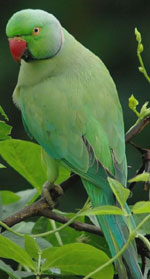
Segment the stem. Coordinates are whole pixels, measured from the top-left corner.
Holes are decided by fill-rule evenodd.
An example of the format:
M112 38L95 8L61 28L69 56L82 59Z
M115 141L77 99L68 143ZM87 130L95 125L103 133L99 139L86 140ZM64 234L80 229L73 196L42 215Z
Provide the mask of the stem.
M72 275L68 274L67 275L65 274L66 275L60 274L51 274L53 275L47 274L42 274L40 277L40 279L44 278L43 279L49 278L52 279L58 279L56 278L61 279L61 278L64 279L80 279L78 278L83 279L83 276L78 275L74 275L70 274Z
M40 251L38 254L38 259L37 270L36 279L40 279L41 269L41 257L42 253Z
M93 271L83 278L83 279L87 279L91 277L97 273L98 272L99 272L112 263L120 256L123 254L123 253L127 248L131 242L132 242L136 235L138 231L144 223L148 221L149 218L150 220L150 214L144 218L139 224L136 228L130 235L130 236L127 241L126 243L118 253L112 258L104 264Z
M12 229L4 223L1 221L0 222L0 226L4 227L5 229L9 231L18 236L23 237L24 237L24 234L17 232Z
M142 240L145 245L150 252L150 243L148 239L144 236L142 234L138 233L137 237Z
M33 235L35 234L33 234L29 236L36 237L44 237L60 231L69 225L76 219L79 217L81 211L78 212L78 213L69 220L68 221L68 222L59 227L54 230L43 233L37 234Z
M150 84L150 77L149 77L145 68L141 54L141 52L139 50L139 45L140 45L138 42L137 54L140 64L142 68L142 72L145 77Z
M59 246L63 246L63 243L60 235L59 232L56 232L55 235L56 238L59 245ZM57 229L56 222L54 220L50 220L51 225L54 231L55 230Z
M76 219L80 216L81 211L82 211L84 210L80 210L77 214L70 219L66 223L59 227L54 230L43 233L37 234L29 234L29 236L34 237L44 237L60 231L69 225ZM25 234L17 232L13 230L4 223L1 221L0 220L0 225L9 231L18 236L23 237L25 236Z
M27 267L29 266L24 265L22 266L25 271L30 272L31 272L30 268Z
M21 272L19 271L22 271L22 266L23 265L19 264L17 270L17 271Z
M125 139L126 143L128 143L131 139L137 135L144 129L146 125L150 123L150 118L148 117L145 118L137 122L126 132Z

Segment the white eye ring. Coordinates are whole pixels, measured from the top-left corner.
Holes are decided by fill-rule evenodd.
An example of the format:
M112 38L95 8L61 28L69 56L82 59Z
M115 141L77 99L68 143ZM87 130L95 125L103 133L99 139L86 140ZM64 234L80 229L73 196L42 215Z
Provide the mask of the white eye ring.
M41 28L39 27L34 27L33 31L33 35L39 35L40 31L41 33Z

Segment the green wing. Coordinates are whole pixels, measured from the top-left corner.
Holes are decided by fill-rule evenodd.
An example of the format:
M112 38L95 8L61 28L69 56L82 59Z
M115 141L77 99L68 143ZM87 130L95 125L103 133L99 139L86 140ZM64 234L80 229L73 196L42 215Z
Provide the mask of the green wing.
M111 78L109 73L103 63L94 55L84 48L84 51L87 55L88 60L86 59L79 71L77 65L74 65L73 72L69 69L61 75L57 75L47 79L43 80L34 86L20 88L20 104L22 115L30 134L34 135L34 137L43 147L50 156L59 160L63 160L67 164L74 170L82 175L82 172L85 175L90 167L91 162L89 149L91 148L94 154L95 160L98 161L113 173L115 168L119 174L125 172L126 166L125 159L124 136L124 128L121 109L115 86ZM125 181L125 177L121 179Z

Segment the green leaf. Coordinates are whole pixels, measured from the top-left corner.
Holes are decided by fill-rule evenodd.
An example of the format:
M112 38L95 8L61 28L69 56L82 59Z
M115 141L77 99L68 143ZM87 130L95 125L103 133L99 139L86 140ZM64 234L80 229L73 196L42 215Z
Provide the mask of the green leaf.
M138 233L141 233L143 235L147 235L145 234L149 235L150 231L150 222L145 222L143 226L139 228L141 229L138 230ZM136 226L138 226L148 214L136 214L138 215L134 215L134 219L136 224Z
M10 204L18 201L19 199L20 201L20 197L16 194L10 191L1 191L0 194L1 192L2 204L5 205Z
M43 183L46 181L47 177L46 172L43 167L41 161L41 147L37 144L32 143L27 141L11 139L9 140L1 141L0 144L0 154L7 163L12 167L28 181L31 185L37 189L40 194Z
M34 239L33 238L33 237L27 235L23 238L25 238L25 249L29 255L33 258L37 259L38 257L38 255L41 251L38 245Z
M132 94L128 100L129 102L129 107L137 116L138 118L140 114L139 113L136 109L136 108L139 103L137 99L135 98L133 94Z
M133 94L132 94L129 99L129 107L131 110L135 110L136 108L139 103L137 99L135 98Z
M84 232L84 235L86 239L86 242L84 242L99 249L106 253L110 258L111 256L110 251L107 243L105 238L99 235L96 235L92 233Z
M7 238L1 235L0 236L0 257L4 258L11 259L21 264L21 265L25 265L32 269L33 270L35 269L34 264L31 258L28 253L19 246Z
M122 208L124 207L125 203L128 198L130 194L130 193L129 189L126 188L118 181L109 177L108 176L108 181L111 188L115 196Z
M19 200L15 203L10 204L5 206L4 204L3 208L3 219L4 219L20 210L26 206L24 205L27 205L33 198L37 192L37 190L35 189L29 189L27 190L21 191L16 193L20 198L20 200Z
M38 237L37 239L36 237L36 241L38 245L40 248L40 250L43 250L48 248L49 247L53 247L51 245L46 239Z
M23 278L32 279L30 278L35 279L35 274L31 272L23 271L15 271L15 275L20 276L21 279Z
M57 180L56 179L56 184L59 184L66 180L70 177L70 171L65 168L62 166L60 166L59 169L59 176Z
M141 201L139 202L138 202L133 206L131 210L132 210L133 214L137 214L150 213L150 201Z
M126 215L124 211L118 207L114 206L98 206L100 207L91 208L93 209L86 210L80 213L80 216L97 215Z
M44 251L42 255L42 258L46 259L41 268L43 272L44 271L48 270L50 268L57 268L61 269L61 272L65 272L77 275L86 275L105 263L109 260L108 256L103 252L94 247L91 246L87 244L80 243L76 243L74 244L70 244L57 248L49 248ZM113 277L113 267L114 266L110 265L104 269L91 277L96 279L103 278L112 279Z
M5 121L0 121L0 140L5 140L10 138L10 136L9 136L11 132L12 127L4 122Z
M21 277L19 275L15 274L14 270L8 265L2 261L0 259L0 270L4 271L5 272L13 279L21 279Z
M32 222L28 222L22 221L24 222L21 222L13 226L13 230L20 233L25 234L31 234L33 226L34 226L34 223ZM24 249L24 245L25 241L24 237L22 237L18 236L7 230L3 232L3 236L7 237L8 238L13 242L20 246L20 247Z
M2 164L0 163L0 168L7 168Z
M145 182L149 182L150 180L150 173L146 172L142 172L144 173L140 174L129 180L129 183L136 182L142 182L140 181Z
M149 103L150 102L145 102L140 111L140 117L138 118L142 119L147 117L150 116L150 108L147 108L147 107Z
M135 33L136 39L138 43L141 43L142 38L141 37L141 33L137 30L139 29L135 28Z
M0 195L0 220L4 219L3 218L3 211L4 209L2 204L1 193Z
M23 221L13 226L13 230L14 230L20 233L25 234L31 234L32 232L32 230L34 226L34 222L28 221Z
M4 118L6 121L9 121L8 117L4 111L1 105L0 108L0 113Z
M77 239L81 237L83 234L83 232L79 232L68 226L67 227L60 231L59 234L61 239L63 243L63 244L67 244L75 242L77 242ZM54 229L51 224L50 220L44 217L40 217L42 218L38 219L32 231L33 234L41 233L49 231ZM55 234L52 234L45 237L43 238L45 239L54 246L59 246L58 241ZM55 221L56 227L61 227L59 226L63 225ZM67 217L70 218L70 215L68 214L66 214ZM79 218L78 221L81 221Z

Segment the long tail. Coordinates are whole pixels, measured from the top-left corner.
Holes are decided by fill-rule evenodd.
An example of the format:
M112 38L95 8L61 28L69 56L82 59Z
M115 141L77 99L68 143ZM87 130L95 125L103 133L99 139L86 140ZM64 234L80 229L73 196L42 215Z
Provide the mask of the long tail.
M100 216L100 214L97 218L99 224L103 232L106 239L112 255L113 256L123 247L126 242L128 238L129 232L123 216L113 215L107 215ZM128 246L128 247L121 257L119 257L115 263L116 268L120 279L142 279L143 277L139 266L137 260L137 254L136 249L134 245L134 243ZM101 188L98 187L88 181L84 179L82 179L82 181L90 199L94 207L96 206L103 205L111 205L110 200Z

